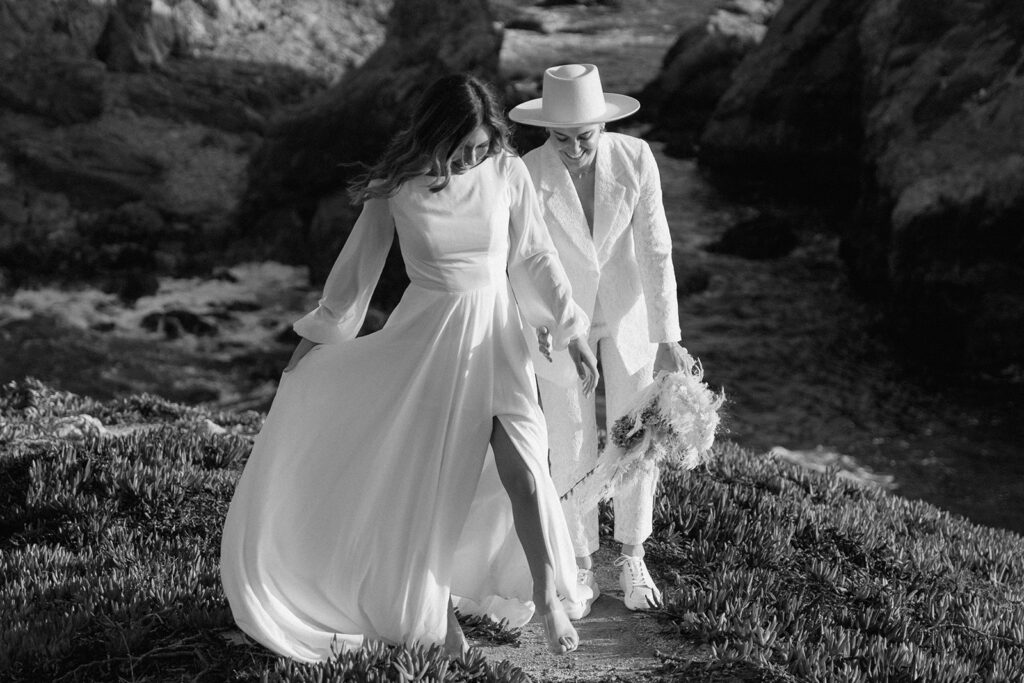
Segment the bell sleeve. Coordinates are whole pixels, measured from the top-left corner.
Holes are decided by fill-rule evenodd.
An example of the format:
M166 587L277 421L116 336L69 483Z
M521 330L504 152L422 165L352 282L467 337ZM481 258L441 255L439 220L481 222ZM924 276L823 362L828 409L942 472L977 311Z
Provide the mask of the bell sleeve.
M564 350L572 339L586 336L590 322L587 315L573 300L571 286L544 222L542 211L525 163L519 157L507 156L505 160L510 206L510 244L507 270L520 312L528 324L536 328L547 327L552 335L555 350Z
M387 199L377 198L366 202L327 279L317 308L295 322L293 328L297 334L313 342L326 344L337 343L354 338L363 324L373 292L380 277L388 253L394 239L395 230Z
M677 289L672 260L672 240L663 205L660 175L655 158L648 145L644 142L638 164L640 197L634 213L633 224L634 247L637 258L647 312L649 341L655 343L680 341L681 337L678 308Z

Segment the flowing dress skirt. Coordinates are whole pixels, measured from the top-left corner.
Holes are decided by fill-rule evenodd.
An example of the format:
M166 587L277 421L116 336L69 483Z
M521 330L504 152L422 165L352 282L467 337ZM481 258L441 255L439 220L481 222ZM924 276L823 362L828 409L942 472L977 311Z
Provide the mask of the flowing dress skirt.
M221 562L223 584L237 623L246 633L276 652L304 662L325 659L333 650L359 646L365 638L394 642L442 643L445 637L448 596L455 595L462 610L484 612L520 625L532 616L532 581L524 554L513 529L510 503L497 476L488 444L496 416L533 473L539 490L546 543L553 561L559 594L575 595L575 562L568 530L548 472L546 430L537 402L532 367L517 308L504 278L499 283L461 292L441 291L412 284L382 331L367 336L314 348L283 380L236 489L224 527Z

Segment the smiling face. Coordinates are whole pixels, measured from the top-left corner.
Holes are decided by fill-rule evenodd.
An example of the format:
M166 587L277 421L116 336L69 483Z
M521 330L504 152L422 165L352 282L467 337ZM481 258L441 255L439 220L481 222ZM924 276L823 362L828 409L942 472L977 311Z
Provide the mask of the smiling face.
M603 130L603 124L598 123L583 126L566 128L549 128L549 137L555 146L561 160L570 172L578 172L590 166L596 157L599 140Z
M451 164L453 173L461 173L472 168L480 163L486 158L491 146L491 136L487 128L483 126L477 126L454 150Z

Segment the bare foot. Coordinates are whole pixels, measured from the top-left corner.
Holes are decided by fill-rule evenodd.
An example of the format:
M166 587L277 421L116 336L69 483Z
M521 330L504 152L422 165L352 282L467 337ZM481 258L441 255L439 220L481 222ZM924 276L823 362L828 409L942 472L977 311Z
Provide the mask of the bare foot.
M564 654L576 650L579 644L579 637L564 609L560 605L546 613L540 614L543 622L550 651L555 654Z

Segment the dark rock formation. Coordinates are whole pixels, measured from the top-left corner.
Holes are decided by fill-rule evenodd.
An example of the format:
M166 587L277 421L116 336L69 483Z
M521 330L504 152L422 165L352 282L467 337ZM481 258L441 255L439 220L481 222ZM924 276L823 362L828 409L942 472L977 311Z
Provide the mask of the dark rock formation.
M338 164L372 160L395 130L409 101L429 82L443 73L465 70L495 79L501 38L484 0L437 3L423 0L270 0L258 3L221 0L55 0L43 3L0 0L0 218L0 261L4 282L17 285L40 275L74 279L91 270L128 298L151 287L134 276L140 268L151 276L157 269L190 270L233 237L269 236L270 257L311 263L320 282L354 221L354 210L343 201L319 202L343 189L353 169ZM153 211L170 236L145 245L155 251L141 265L138 240L119 234L113 244L101 244L95 221L111 218L125 203ZM43 224L33 209L61 196L64 210L55 224ZM400 289L404 275L394 259L384 278L385 289ZM261 150L251 169L247 200L240 224L238 204L246 188L246 167L255 150ZM269 253L248 243L239 253L265 258ZM364 69L354 70L372 53Z
M5 63L16 56L30 54L42 57L48 55L68 59L93 58L95 47L104 31L116 0L58 0L51 2L25 2L21 0L0 0L0 62Z
M642 115L654 124L651 135L668 141L667 151L674 155L689 156L694 153L699 138L718 102L729 86L733 71L747 54L763 40L769 22L781 4L780 0L727 0L709 16L705 25L696 26L682 33L663 58L661 72L644 89L639 96L643 104Z
M21 55L0 61L0 106L23 113L38 115L52 124L65 125L88 121L99 117L104 109L104 85L106 74L103 64L97 60L55 57L51 60L37 61Z
M170 56L176 44L175 24L169 13L154 11L153 0L117 0L96 50L97 55L113 71L144 71L162 66Z
M770 177L778 183L791 183L810 192L836 191L836 181L848 182L850 170L857 167L862 135L860 112L860 55L858 26L867 3L849 3L827 0L787 0L771 23L764 40L733 72L730 86L719 101L699 143L701 162L716 170L749 178Z
M345 186L358 170L357 164L373 162L408 113L408 105L435 78L456 71L472 72L492 81L497 79L501 34L495 28L486 0L452 0L441 4L426 0L397 0L391 13L386 41L359 69L351 71L337 85L276 122L269 131L263 147L252 162L244 214L250 233L277 241L276 254L309 262L315 282L322 282L343 243L358 212L343 196ZM388 282L401 283L403 276L393 259L380 289L395 290Z
M27 178L52 191L59 191L71 198L73 203L86 208L111 207L151 196L165 169L159 159L137 147L125 137L114 134L103 134L84 128L70 128L55 134L48 130L45 134L29 135L12 140L8 143L12 158Z
M1024 59L1024 14L1017 3L992 0L981 2L958 0L935 5L907 0L875 0L861 23L859 35L862 55L865 184L862 217L844 239L844 253L864 288L884 294L898 334L912 344L915 352L935 362L989 370L1024 364Z
M951 0L943 4L910 0L872 0L858 4L836 0L787 0L762 41L737 68L700 140L700 162L716 172L769 181L843 208L842 251L857 285L883 302L891 329L912 355L943 369L1000 372L1024 365L1024 14L1016 3L1003 0Z
M727 254L754 260L762 260L778 258L788 255L800 241L787 220L771 215L760 215L753 218L741 221L727 229L717 241L707 246L706 250L713 253Z
M154 288L157 271L183 275L214 259L233 235L237 206L245 186L245 167L275 113L310 98L344 75L381 44L391 0L268 0L256 3L245 0L50 0L43 2L0 0L0 268L4 282L14 286L39 278L90 279L131 299ZM120 234L122 214L148 215L167 228L160 239L140 243L138 235ZM110 230L96 229L103 221L111 221Z

